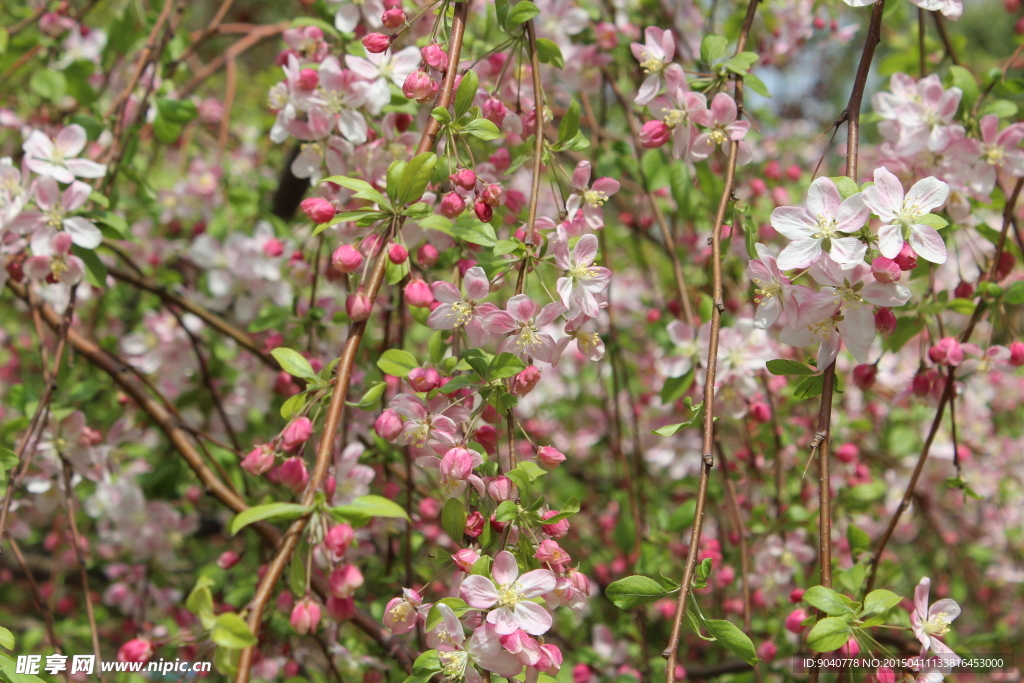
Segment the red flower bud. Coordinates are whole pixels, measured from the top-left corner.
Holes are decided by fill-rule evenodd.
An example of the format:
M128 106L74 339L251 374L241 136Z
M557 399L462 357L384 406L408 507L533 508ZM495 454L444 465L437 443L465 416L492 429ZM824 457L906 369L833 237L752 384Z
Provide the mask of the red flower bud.
M649 149L657 148L666 144L671 137L672 131L663 121L652 120L647 122L641 127L640 134L640 143L642 147Z
M357 292L349 295L346 300L346 312L351 320L357 322L368 319L372 311L373 305L372 301L361 290Z
M278 472L281 484L288 488L297 495L303 492L307 485L309 480L309 474L304 460L299 457L293 457L285 461L281 466Z
M439 251L432 245L428 243L422 245L417 252L417 258L420 264L427 268L432 267L437 261L439 257Z
M404 292L406 300L410 306L425 308L429 307L435 300L430 286L424 281L420 279L412 279L406 286Z
M404 81L402 90L404 95L409 99L420 101L430 97L436 86L434 82L426 72L422 70L418 70L411 73Z
M338 271L342 273L350 273L355 271L362 265L363 257L361 253L350 245L344 244L336 249L332 255L332 266Z
M493 217L493 208L482 201L478 200L474 205L474 211L478 219L482 222L487 223L491 221Z
M886 336L890 335L895 330L896 324L896 317L889 308L878 308L874 315L876 330Z
M374 423L374 430L384 440L390 442L394 442L402 432L403 426L403 421L397 412L390 409L385 409Z
M313 197L304 200L299 204L303 212L317 224L322 224L330 222L336 214L336 210L332 204L323 198Z
M463 189L468 191L474 189L477 180L475 172L470 169L464 168L458 170L456 173L449 175L449 180Z
M421 49L421 56L424 62L433 68L439 71L446 71L449 61L448 56L442 48L435 43L426 46Z
M384 26L390 29L397 29L406 23L407 18L405 12L399 8L386 10L383 14L381 20Z
M392 40L389 36L379 33L371 33L362 38L362 43L367 52L372 53L383 53L389 48Z
M915 252L908 242L904 242L903 246L899 254L893 259L902 271L907 271L916 268L917 262L917 256Z
M408 251L403 245L395 243L389 248L388 257L391 262L396 265L400 265L406 261L408 257Z
M866 390L871 388L876 380L877 370L875 366L870 364L860 364L855 367L853 371L853 377L855 385L862 390Z
M440 211L442 215L452 220L462 214L465 209L466 204L464 199L458 193L453 192L445 195L441 202Z
M874 259L871 264L872 270L875 280L881 283L893 283L899 281L902 273L902 269L894 260L879 256Z
M297 603L291 612L290 622L292 626L298 634L303 635L316 632L318 628L321 617L321 609L319 605L310 598L307 597Z

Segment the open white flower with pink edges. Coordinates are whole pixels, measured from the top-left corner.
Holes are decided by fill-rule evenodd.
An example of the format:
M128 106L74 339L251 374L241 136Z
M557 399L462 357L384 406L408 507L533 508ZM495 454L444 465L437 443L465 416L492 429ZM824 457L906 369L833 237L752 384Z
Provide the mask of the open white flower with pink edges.
M843 201L834 182L827 177L815 179L808 191L806 208L790 206L779 207L773 210L770 221L773 228L792 241L780 254L777 260L778 268L782 270L809 267L825 250L832 260L842 265L850 265L863 262L867 247L856 237L841 237L837 233L857 233L864 225L869 215L862 193L856 193Z
M915 608L911 616L911 623L915 635L922 645L921 654L924 655L929 649L940 655L955 655L951 649L938 638L949 633L949 624L960 615L961 609L957 602L949 598L938 600L929 607L928 603L930 588L930 581L929 577L923 577L915 589L914 604Z
M494 626L498 635L508 635L520 629L532 635L542 635L551 628L552 618L545 608L529 599L543 596L556 588L556 576L548 569L539 569L528 572L520 577L518 564L511 552L502 551L495 558L492 569L493 581L484 576L474 575L466 578L460 589L463 597L470 606L480 609L491 609L485 620Z
M77 158L84 148L87 141L86 131L81 125L73 124L61 130L53 140L38 130L33 131L23 145L25 156L25 165L40 176L49 177L61 183L72 183L76 177L87 178L99 178L106 175L106 166L90 160Z
M934 263L941 264L946 261L947 251L943 240L935 228L924 222L927 215L944 204L949 194L949 185L932 176L918 181L905 195L901 181L884 166L874 170L874 184L863 191L865 204L885 223L878 231L878 249L885 258L895 259L907 239L918 256Z

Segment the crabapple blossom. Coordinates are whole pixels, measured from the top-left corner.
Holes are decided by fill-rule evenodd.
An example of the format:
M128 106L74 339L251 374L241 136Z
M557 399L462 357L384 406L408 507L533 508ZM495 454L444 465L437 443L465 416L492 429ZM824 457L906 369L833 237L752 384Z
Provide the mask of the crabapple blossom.
M650 103L661 90L661 73L667 68L674 58L676 49L675 39L671 31L652 26L645 29L645 43L631 43L632 54L640 64L641 68L647 76L640 87L635 99L635 104L644 105Z
M92 190L90 186L80 181L73 181L62 193L52 177L44 177L37 180L36 187L35 202L39 210L23 210L11 227L16 231L24 234L34 231L40 232L49 237L56 231L65 231L71 236L73 244L86 249L95 249L102 241L102 233L94 223L81 216L72 216L68 214L83 207L87 201Z
M921 644L921 654L923 655L930 650L938 654L955 656L950 648L938 638L949 633L949 624L960 615L961 609L957 602L949 598L941 599L929 606L930 579L924 576L915 588L914 597L914 610L911 614L911 622L914 634Z
M703 160L712 155L717 147L729 141L738 142L737 165L745 165L751 160L750 149L744 139L750 127L749 121L737 121L738 111L735 100L726 93L718 93L713 99L708 110L699 113L698 123L708 128L692 140L691 157L695 160Z
M433 287L433 297L442 304L434 309L428 318L427 324L433 329L446 330L464 328L472 345L481 345L486 342L489 334L484 322L488 316L498 310L496 305L482 301L489 295L490 282L482 268L475 266L466 271L463 281L464 296L455 285L442 281L436 282Z
M650 110L655 119L668 129L664 131L660 128L649 128L647 134L652 141L651 146L656 147L668 141L662 138L668 135L670 129L673 142L672 154L675 159L686 159L690 156L691 147L696 135L695 124L703 124L707 116L707 100L705 94L690 91L682 68L676 64L672 64L665 71L667 94L654 99L649 105ZM653 145L655 139L661 141ZM645 127L654 122L648 122Z
M864 203L884 222L878 233L878 247L883 256L894 259L900 254L906 238L917 255L931 262L940 264L945 262L947 257L946 246L936 229L923 221L930 212L942 206L949 194L949 185L933 177L920 180L905 194L899 179L882 166L874 171L875 184L863 191Z
M498 347L501 352L510 352L525 360L530 357L546 362L552 362L556 348L555 342L548 334L538 331L567 311L562 303L553 303L546 305L534 319L537 309L536 304L526 295L521 294L510 298L505 311L496 310L487 315L483 323L484 330L493 334L508 334Z
M756 243L755 248L758 258L748 263L747 274L757 288L755 292L758 302L754 320L755 328L767 329L776 323L786 313L787 324L794 325L799 314L799 301L809 293L809 289L799 286L792 285L791 280L782 274L775 257L762 243Z
M33 131L22 146L25 153L25 165L33 172L61 183L74 183L76 178L100 178L106 175L106 166L87 159L77 158L85 147L87 140L87 133L81 125L74 124L63 128L53 140L38 130Z
M578 222L578 215L590 230L597 230L603 228L604 224L603 207L609 197L617 192L620 186L619 182L611 178L599 178L590 186L591 164L587 161L581 161L577 166L572 177L573 192L566 201L567 222L571 223Z
M485 576L473 575L464 580L460 589L462 596L470 606L480 609L488 609L486 622L493 625L497 634L508 635L520 629L532 635L542 635L550 629L552 622L550 614L544 608L529 600L554 590L556 581L553 573L546 569L538 569L519 576L519 567L512 553L503 550L495 557L492 568L493 581Z
M579 237L570 256L567 235L559 234L552 243L556 263L566 274L557 281L557 289L562 303L568 311L568 315L574 317L580 313L592 318L599 314L599 306L595 295L603 292L608 286L611 275L610 271L604 267L592 266L598 251L598 238L591 234Z
M823 176L813 182L808 191L806 208L789 206L776 208L771 215L771 226L792 241L780 254L777 261L779 270L809 267L825 251L834 262L846 266L862 262L867 248L857 237L840 237L836 233L855 233L863 227L869 215L869 210L865 204L865 195L857 192L843 201L834 181Z

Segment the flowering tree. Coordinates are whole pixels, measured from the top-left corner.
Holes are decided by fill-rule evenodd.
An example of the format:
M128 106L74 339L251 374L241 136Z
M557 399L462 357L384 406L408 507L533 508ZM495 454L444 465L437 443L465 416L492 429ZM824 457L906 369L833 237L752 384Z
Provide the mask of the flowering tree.
M140 680L134 664L207 661L223 680L408 681L851 680L1019 680L1023 518L1020 307L1024 299L1022 70L1020 0L737 0L733 2L626 0L317 0L282 4L30 0L0 8L0 632L0 681L85 680L84 654L103 680ZM825 666L839 655L855 664L846 671Z

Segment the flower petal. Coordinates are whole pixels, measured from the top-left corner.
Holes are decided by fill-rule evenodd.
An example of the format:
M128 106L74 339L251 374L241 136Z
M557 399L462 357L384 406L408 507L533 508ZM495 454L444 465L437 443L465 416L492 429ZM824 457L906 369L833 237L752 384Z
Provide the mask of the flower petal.
M920 224L911 227L910 236L910 243L917 255L926 260L938 264L946 263L947 258L947 252L945 244L938 232L931 226Z
M519 575L519 570L517 562L511 552L507 551L502 551L495 558L492 569L492 575L499 585L505 585L514 583Z
M518 623L518 627L532 635L541 635L550 630L552 623L552 617L544 608L536 603L523 601L516 604L514 608L514 612L515 618ZM554 586L552 583L552 591Z
M460 588L460 592L463 598L470 606L481 609L488 609L498 602L498 593L492 581L486 577L478 575L471 575L464 580Z

